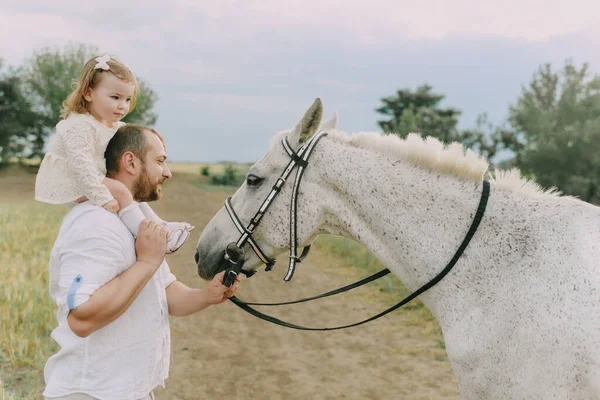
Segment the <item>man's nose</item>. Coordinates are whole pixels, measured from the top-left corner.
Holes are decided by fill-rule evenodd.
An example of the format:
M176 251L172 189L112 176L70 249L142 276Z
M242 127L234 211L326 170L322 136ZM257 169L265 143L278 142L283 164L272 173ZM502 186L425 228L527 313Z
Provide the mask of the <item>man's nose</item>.
M172 178L172 174L169 168L165 163L163 172L163 176L164 176L169 179Z

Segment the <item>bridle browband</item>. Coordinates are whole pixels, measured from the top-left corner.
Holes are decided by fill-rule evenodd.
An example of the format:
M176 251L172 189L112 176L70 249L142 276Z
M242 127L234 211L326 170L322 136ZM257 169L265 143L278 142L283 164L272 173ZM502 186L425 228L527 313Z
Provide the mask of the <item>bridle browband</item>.
M311 245L305 247L300 257L297 256L297 198L299 185L311 154L316 144L326 133L321 131L316 134L295 154L285 137L281 141L291 160L265 200L246 228L244 226L232 207L230 198L226 199L225 206L235 226L241 234L237 242L232 242L227 246L225 257L232 264L226 271L223 282L227 286L231 286L239 273L243 273L250 277L257 271L245 271L241 269L243 265L243 246L248 243L262 262L266 265L266 271L270 271L276 262L266 256L251 236L294 168L298 166L292 194L290 212L290 257L289 267L284 280L289 281L293 276L296 264L301 261L307 256ZM361 325L379 318L403 306L434 286L440 281L453 269L474 235L485 212L490 190L490 183L484 179L479 205L471 225L463 241L450 261L442 271L424 285L395 305L372 317L356 323L328 328L315 328L305 327L286 322L255 310L252 306L276 306L294 304L331 296L353 289L380 278L391 272L387 268L376 273L355 283L320 295L299 300L277 303L261 303L245 302L234 296L230 298L233 303L245 311L263 320L282 326L299 330L318 331L326 331L342 329Z
M252 234L271 205L295 167L298 167L294 183L291 200L290 215L290 242L289 265L287 273L284 278L286 282L292 279L297 263L301 262L308 254L310 250L310 245L306 246L298 258L297 251L297 211L298 189L310 156L315 146L327 133L323 131L319 131L301 147L297 154L291 147L286 136L280 141L291 159L254 216L249 224L245 227L233 208L230 197L225 200L225 207L231 219L241 235L235 243L235 247L229 245L225 254L225 258L231 261L235 258L239 258L239 252L243 253L243 247L247 242L258 257L266 266L266 271L270 271L276 261L267 256L253 238ZM232 266L227 271L224 280L232 283L238 273L244 273L248 277L253 275L256 271L245 271L235 265L240 263L232 262ZM232 254L237 249L238 254Z

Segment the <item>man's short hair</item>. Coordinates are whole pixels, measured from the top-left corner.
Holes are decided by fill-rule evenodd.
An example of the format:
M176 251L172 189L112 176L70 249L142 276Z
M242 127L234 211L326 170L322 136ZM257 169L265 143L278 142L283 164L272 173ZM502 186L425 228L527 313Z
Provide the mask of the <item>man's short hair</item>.
M147 130L157 135L166 148L166 144L163 136L155 129L140 125L132 124L126 124L118 129L115 134L108 143L105 153L107 176L113 176L120 171L120 163L122 155L126 152L131 152L144 163L146 154L148 150L148 146L144 132Z

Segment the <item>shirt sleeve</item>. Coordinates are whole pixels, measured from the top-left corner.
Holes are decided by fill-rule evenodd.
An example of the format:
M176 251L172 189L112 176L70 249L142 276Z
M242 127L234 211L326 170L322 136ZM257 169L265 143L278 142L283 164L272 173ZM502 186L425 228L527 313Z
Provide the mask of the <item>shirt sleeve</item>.
M165 259L161 265L159 268L160 268L161 278L165 289L172 283L177 280L176 279L175 275L171 273L170 268L168 264Z
M95 132L93 126L86 122L82 122L74 125L59 134L64 145L67 158L68 166L74 177L82 193L95 205L102 206L111 201L113 197L108 188L102 184L103 176L99 171L94 157L95 149Z
M91 234L82 232L77 238L69 243L67 248L62 248L59 260L60 265L59 288L59 308L66 306L70 310L75 309L88 300L96 290L113 279L128 267L122 245L119 240L119 234L106 227L86 226Z

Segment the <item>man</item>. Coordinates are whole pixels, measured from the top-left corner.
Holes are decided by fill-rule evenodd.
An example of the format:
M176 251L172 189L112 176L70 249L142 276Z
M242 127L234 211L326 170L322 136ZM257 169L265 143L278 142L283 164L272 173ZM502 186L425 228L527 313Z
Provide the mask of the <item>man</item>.
M156 222L144 220L135 239L117 216L89 202L84 202L74 206L65 217L50 256L50 294L58 306L58 326L52 333L52 337L61 347L60 351L49 359L44 370L46 385L44 396L48 399L95 399L126 400L153 399L152 390L159 385L163 386L169 370L170 342L169 315L186 316L202 310L211 305L222 303L237 291L237 282L229 288L222 285L223 274L218 275L203 289L192 289L177 281L165 260L167 230ZM134 125L126 125L118 130L106 149L107 176L123 182L137 202L159 200L162 184L172 176L166 162L167 157L164 139L156 130Z

